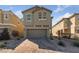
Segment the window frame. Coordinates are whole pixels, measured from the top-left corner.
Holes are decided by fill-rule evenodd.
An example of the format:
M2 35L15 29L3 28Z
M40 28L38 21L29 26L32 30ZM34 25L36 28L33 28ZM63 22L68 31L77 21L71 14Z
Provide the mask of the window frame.
M32 14L28 13L30 14L25 14L25 19L28 21L32 21ZM29 17L27 16L30 15Z
M43 12L43 19L46 19L47 13L45 12Z
M38 19L41 20L47 20L47 12L38 12ZM45 15L45 13L46 13L46 14Z
M6 13L3 14L4 20L8 20L9 19L9 15Z
M42 19L42 12L38 12L38 18L41 19Z

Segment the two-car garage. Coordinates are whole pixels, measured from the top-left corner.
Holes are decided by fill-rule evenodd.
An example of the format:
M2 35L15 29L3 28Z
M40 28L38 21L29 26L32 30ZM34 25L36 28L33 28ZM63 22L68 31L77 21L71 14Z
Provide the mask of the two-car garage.
M27 37L30 38L46 38L47 36L47 29L28 29L27 32Z

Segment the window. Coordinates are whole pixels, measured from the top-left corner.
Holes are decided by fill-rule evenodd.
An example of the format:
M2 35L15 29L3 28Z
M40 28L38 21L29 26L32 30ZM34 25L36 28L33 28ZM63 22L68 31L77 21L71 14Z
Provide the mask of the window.
M46 12L43 12L43 19L46 19Z
M38 14L38 18L41 20L46 20L46 16L48 14L45 12L39 12Z
M33 25L26 25L26 27L33 27Z
M42 17L42 13L40 11L38 14L38 18L41 19Z
M43 25L43 27L49 27L49 25Z
M6 14L4 14L4 18L8 18L8 15Z
M19 25L19 22L18 23Z
M36 27L41 27L41 25L36 25Z
M26 19L30 21L31 19L32 21L32 14L26 14Z
M28 14L27 17L30 17L32 15Z
M76 33L79 33L79 30L76 30Z
M27 20L31 20L31 18L29 17L27 17Z
M6 13L5 12L3 18L4 16L4 20L8 20L9 18L8 19L8 14Z
M7 14L5 14L5 18L8 18Z

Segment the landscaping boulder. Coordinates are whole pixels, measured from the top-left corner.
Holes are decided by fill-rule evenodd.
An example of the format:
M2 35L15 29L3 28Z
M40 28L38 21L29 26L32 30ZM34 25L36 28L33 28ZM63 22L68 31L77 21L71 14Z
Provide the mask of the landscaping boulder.
M19 53L23 52L21 53L30 52L35 52L39 49L37 44L34 43L26 39L25 41L20 44L20 45L15 48L15 52L21 52Z

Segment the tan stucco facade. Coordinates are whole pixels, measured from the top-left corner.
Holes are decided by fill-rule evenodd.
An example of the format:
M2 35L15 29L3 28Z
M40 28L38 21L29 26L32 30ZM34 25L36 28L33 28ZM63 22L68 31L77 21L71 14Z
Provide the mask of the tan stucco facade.
M52 32L53 36L58 36L58 33L56 33L60 30L63 30L64 28L64 20L62 21L58 24L56 25L52 28Z
M14 30L19 32L19 34L22 34L24 31L24 24L23 24L21 20L20 22L20 19L11 11L6 11L0 10L0 28L3 28L1 27L11 29L12 32Z
M79 27L79 14L74 14L68 18L64 18L52 27L52 30L53 36L60 36L56 33L60 30L62 30L62 31L61 35L63 32L65 36L70 35L71 38L76 37L74 36L79 37L79 31L78 33ZM61 37L63 36L62 34ZM67 19L69 20L66 20Z
M38 36L39 34L41 35L39 32L43 31L42 35L43 35L43 33L45 33L45 31L44 30L46 30L47 33L45 35L47 35L48 38L50 34L49 34L49 31L51 28L52 27L52 19L51 19L51 14L52 12L40 7L39 6L37 7L37 6L33 7L32 9L30 9L23 12L23 16L24 16L24 25L25 25L26 37L29 34L27 32L29 28L29 30L32 30L31 32L34 32L36 30L37 31L38 30L39 32L38 33L36 33ZM42 13L42 17L43 17L43 13L45 12L46 13L46 18L44 19L43 18L39 19L39 16L38 15L39 13ZM27 20L27 16L26 16L27 14L31 14L32 16L30 21ZM30 34L32 34L30 33ZM40 30L40 31L39 30ZM34 34L34 33L33 34Z

